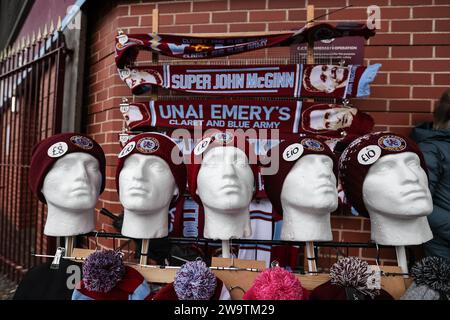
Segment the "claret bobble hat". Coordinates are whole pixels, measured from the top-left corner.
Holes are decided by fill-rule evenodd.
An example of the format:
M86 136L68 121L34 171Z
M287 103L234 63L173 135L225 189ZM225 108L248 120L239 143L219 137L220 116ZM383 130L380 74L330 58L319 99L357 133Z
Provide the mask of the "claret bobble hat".
M444 258L435 256L428 256L417 262L411 269L411 273L414 280L412 284L407 290L400 300L450 300L450 261Z
M229 292L226 287L220 279L216 277L203 261L196 260L187 262L181 266L179 270L177 271L173 282L166 285L150 299L149 297L147 300L230 300L231 298Z
M345 257L336 262L330 269L330 280L315 288L311 293L310 300L395 300L387 291L372 285L371 279L372 273L367 262L355 257Z
M243 295L243 300L308 300L309 296L309 291L302 287L301 283L297 277L292 273L283 268L277 266L275 267L267 268L257 276L251 288Z
M87 257L83 264L83 276L81 281L73 292L72 296L72 300L143 300L150 295L150 288L147 282L139 272L133 268L125 265L123 261L123 256L121 252L110 250L100 250L94 252Z

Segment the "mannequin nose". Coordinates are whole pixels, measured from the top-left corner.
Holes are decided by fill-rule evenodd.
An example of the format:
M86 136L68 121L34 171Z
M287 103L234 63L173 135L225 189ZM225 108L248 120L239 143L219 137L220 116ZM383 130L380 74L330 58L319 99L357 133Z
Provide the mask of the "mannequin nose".
M85 182L89 181L89 177L87 171L85 167L81 162L79 165L73 167L73 169L76 173L76 176L75 181L85 181Z
M317 167L318 172L318 176L320 177L329 178L331 177L331 173L329 169L323 164Z
M143 180L145 176L145 169L144 165L140 164L134 166L132 171L131 169L131 178L134 180Z
M236 176L236 171L234 165L230 163L224 163L222 167L222 175L225 177L232 176Z
M331 176L331 169L330 171L326 163L322 160L318 160L314 165L317 171L319 177L330 178Z
M406 165L402 165L402 171L401 173L404 181L407 182L416 183L419 181L418 172L417 172Z

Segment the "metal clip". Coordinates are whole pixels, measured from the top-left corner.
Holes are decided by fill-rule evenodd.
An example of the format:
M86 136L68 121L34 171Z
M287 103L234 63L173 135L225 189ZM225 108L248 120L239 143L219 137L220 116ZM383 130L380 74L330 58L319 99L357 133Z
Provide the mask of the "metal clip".
M63 255L65 252L65 248L63 247L58 247L51 265L50 268L51 269L59 269L60 264L60 260Z
M122 103L119 104L121 113L124 114L128 112L129 110L129 103L127 98L122 98Z
M351 108L352 106L352 104L351 104L349 99L343 99L342 102L344 107Z
M234 291L232 290L237 289L241 290L245 295L246 292L242 287L238 286L230 286L229 289L229 291Z
M119 134L119 140L123 148L125 145L128 141L130 137L129 137L128 133L124 132L123 132Z
M127 35L125 34L123 30L119 29L118 31L117 38L118 41L122 46L126 44L128 41L129 40Z

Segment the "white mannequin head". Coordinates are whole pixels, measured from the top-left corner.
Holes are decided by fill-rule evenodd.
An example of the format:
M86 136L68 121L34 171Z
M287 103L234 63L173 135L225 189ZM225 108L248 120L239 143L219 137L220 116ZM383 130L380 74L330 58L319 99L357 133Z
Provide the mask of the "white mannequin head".
M164 159L154 155L132 154L125 161L119 176L119 192L120 200L125 210L122 234L135 238L159 238L167 236L168 232L168 213L172 200L177 196L179 191L172 173L169 166Z
M200 198L205 209L205 224L204 237L225 240L233 238L239 238L251 235L249 213L249 205L251 201L255 186L254 176L251 168L249 164L249 160L244 152L238 148L231 146L224 147L215 147L208 151L204 157L197 178L197 188L196 193Z
M337 209L338 204L338 200L336 184L336 178L333 171L333 161L329 156L321 154L309 154L300 158L291 169L285 179L283 185L280 198L283 209L283 225L281 233L282 240L308 241L325 241L332 240L332 236L330 222L330 213Z
M52 236L69 236L91 232L94 228L94 209L99 196L102 181L102 177L97 159L87 153L79 152L68 154L57 160L45 177L41 191L45 197L48 207L48 213L45 227L44 234Z
M412 152L402 152L402 153L386 155L380 158L370 167L363 184L363 199L371 220L372 239L381 244L392 245L411 245L420 244L431 239L432 235L426 218L433 210L432 198L428 186L428 181L426 173L421 167L418 155Z

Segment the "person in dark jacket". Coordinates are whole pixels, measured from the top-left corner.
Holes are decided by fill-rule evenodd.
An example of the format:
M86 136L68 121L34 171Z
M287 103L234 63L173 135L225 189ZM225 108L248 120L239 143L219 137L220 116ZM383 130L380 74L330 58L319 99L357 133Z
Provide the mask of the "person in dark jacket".
M433 233L434 238L424 245L425 253L428 256L438 256L450 260L450 88L442 96L434 115L434 122L421 124L414 128L412 134L412 138L418 143L420 148L424 154L429 173L429 186L433 199L433 212L428 216L428 220Z

